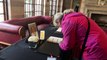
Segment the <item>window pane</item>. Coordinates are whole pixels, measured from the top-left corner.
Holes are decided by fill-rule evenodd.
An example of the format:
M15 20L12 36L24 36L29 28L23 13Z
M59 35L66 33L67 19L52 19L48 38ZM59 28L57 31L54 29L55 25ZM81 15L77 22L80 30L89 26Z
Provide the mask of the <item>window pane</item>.
M52 5L52 0L50 0L50 5Z
M56 6L53 6L53 10L57 9L56 8Z
M29 3L32 4L32 0L25 0L25 3Z
M49 15L51 15L51 16L55 14L56 10L56 5L57 5L56 1L58 0L50 0L50 11Z
M0 1L4 1L2 0L0 0Z
M32 10L33 12L32 7L33 5L32 0L25 0L25 7L24 5L25 9L25 16L28 17L32 16Z
M27 11L29 11L29 5L27 3L26 10Z
M49 15L51 16L51 11L49 11Z
M53 5L56 5L56 1L55 2L54 0Z
M32 5L30 3L29 8L30 8L29 11L32 11Z
M41 14L41 12L35 12L35 16L40 16Z
M4 15L0 15L0 22L4 21Z
M42 8L41 10L42 6L42 0L35 0L35 15L41 15L41 14Z
M29 0L25 0L25 3L29 3Z
M28 0L30 1L28 2L32 4L32 0Z
M36 5L37 4L41 4L41 0L35 0Z
M37 12L35 12L35 17L37 14Z
M26 13L26 17L29 17L29 13Z
M29 11L29 5L27 3L25 7L26 8L25 11Z
M0 13L1 13L5 12L3 10L3 3L0 3Z
M32 15L32 10L29 14L29 17L33 16Z

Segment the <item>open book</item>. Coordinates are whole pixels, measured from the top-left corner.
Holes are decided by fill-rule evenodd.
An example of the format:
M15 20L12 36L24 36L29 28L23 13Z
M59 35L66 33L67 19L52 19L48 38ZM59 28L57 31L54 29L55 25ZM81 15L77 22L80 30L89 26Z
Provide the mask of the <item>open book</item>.
M49 42L56 43L60 43L63 39L59 37L50 36L47 40Z

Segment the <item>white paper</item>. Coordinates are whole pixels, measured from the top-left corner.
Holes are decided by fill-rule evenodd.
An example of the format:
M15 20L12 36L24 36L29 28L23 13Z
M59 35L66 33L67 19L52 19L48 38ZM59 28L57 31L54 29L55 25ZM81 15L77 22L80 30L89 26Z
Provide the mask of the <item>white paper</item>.
M62 28L60 27L55 31L60 32L61 32Z
M51 36L46 40L49 42L56 43L60 43L62 40L62 38Z
M54 57L47 57L47 60L56 60L56 58Z

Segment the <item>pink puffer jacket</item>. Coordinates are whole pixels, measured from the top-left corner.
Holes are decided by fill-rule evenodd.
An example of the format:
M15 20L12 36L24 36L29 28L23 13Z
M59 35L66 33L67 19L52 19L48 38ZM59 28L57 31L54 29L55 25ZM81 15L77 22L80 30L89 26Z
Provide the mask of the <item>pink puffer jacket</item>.
M72 55L77 58L79 56L80 50L82 46L86 33L88 26L88 22L82 13L78 13L74 12L75 13L70 13L66 15L64 15L63 20L61 26L62 24L62 32L64 36L63 37L63 41L59 44L61 48L62 49L66 51L67 50L68 50L72 49L73 53ZM90 24L90 30L88 38L86 45L86 47L83 54L83 59L86 60L107 60L107 36L105 32L94 22L95 21L89 18Z

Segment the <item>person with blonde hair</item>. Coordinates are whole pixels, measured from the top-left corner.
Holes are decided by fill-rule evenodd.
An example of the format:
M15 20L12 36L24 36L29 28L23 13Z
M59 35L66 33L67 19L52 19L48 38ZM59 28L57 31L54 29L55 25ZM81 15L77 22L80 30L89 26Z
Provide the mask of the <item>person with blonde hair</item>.
M62 13L56 13L54 16L53 24L54 22L56 27L57 26L58 28L58 26L62 28L63 37L63 41L60 43L59 44L60 48L63 53L63 55L61 54L62 59L60 60L69 60L69 58L74 59L72 58L81 60L80 57L80 55L83 59L84 60L107 60L107 36L105 32L95 23L95 21L87 17L81 13L80 12L76 12L68 10L66 10ZM82 54L79 52L83 51ZM72 50L72 54L70 54L71 52ZM67 54L68 52L68 56ZM66 11L68 12L65 12Z
M55 14L54 16L53 25L55 26L59 26L61 24L56 22L60 22L63 17L64 14L66 14L74 12L74 10L72 9L66 9L66 11L65 9L63 13L60 12Z
M54 15L53 25L57 27L60 25L59 21L60 21L61 18L62 20L63 14L64 13L58 13ZM58 22L58 23L57 24L57 22Z

